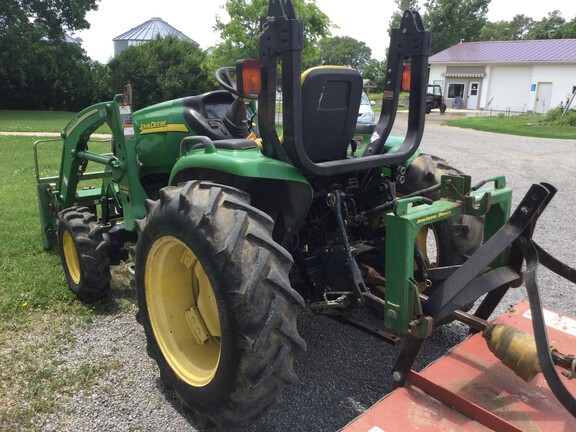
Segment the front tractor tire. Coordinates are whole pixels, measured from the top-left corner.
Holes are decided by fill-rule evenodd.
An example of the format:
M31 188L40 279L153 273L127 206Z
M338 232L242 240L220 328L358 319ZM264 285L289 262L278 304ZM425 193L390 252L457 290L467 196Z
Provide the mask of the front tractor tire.
M104 297L109 293L111 276L110 269L110 260L108 256L108 244L101 232L95 215L87 207L72 207L59 212L57 220L57 236L61 261L69 287L83 302L94 302Z
M286 384L298 382L293 367L294 355L307 347L296 328L297 313L304 304L303 299L289 285L288 273L292 263L291 256L271 239L273 222L268 216L250 205L248 195L236 189L211 183L194 181L175 187L161 189L159 201L146 201L147 217L137 222L139 237L136 247L135 276L139 312L146 335L149 353L158 363L161 379L185 407L191 409L203 424L213 423L220 429L233 429L255 420L279 399Z

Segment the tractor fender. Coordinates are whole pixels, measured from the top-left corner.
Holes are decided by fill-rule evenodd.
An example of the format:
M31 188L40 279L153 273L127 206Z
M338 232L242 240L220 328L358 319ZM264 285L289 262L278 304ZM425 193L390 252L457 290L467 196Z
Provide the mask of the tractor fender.
M212 147L209 151L205 148L195 149L182 154L172 169L169 181L169 185L176 185L189 180L209 180L219 184L231 186L249 193L251 197L251 205L263 211L273 218L275 222L273 236L275 241L283 245L293 234L297 233L305 218L312 202L313 194L312 188L302 173L290 164L264 156L258 148L238 149L224 149Z

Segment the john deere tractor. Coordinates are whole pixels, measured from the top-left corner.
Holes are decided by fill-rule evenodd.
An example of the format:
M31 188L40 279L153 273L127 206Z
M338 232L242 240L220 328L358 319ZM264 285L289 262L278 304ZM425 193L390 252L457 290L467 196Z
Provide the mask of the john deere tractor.
M417 13L405 11L399 28L392 31L380 120L360 152L352 145L362 89L362 76L352 68L323 66L300 72L304 29L290 1L270 0L268 15L262 18L259 60L243 60L216 73L222 89L169 101L132 112L130 86L107 102L98 103L75 115L62 132L62 158L59 176L37 178L44 248L58 248L69 287L81 299L92 303L110 294L111 266L129 260L139 308L138 316L146 335L149 354L157 361L162 381L200 420L225 429L247 424L260 416L280 398L285 385L298 381L293 366L295 355L307 347L297 328L297 316L302 307L366 329L362 317L379 317L390 331L377 333L392 343L405 337L405 347L394 370L394 378L400 385L433 326L456 318L479 322L488 317L508 287L521 281L523 255L512 243L519 236L529 237L529 228L554 188L539 184L522 211L511 218L511 193L502 177L493 177L473 186L470 178L436 157L418 152L424 129L430 36ZM391 137L405 61L411 62L409 123L405 137ZM109 153L92 152L91 135L106 122L112 131ZM275 123L276 89L282 87L282 121L280 134ZM465 313L481 295L488 293L474 316ZM510 220L517 224L503 241L501 232L508 228ZM277 64L281 65L281 81L277 79Z

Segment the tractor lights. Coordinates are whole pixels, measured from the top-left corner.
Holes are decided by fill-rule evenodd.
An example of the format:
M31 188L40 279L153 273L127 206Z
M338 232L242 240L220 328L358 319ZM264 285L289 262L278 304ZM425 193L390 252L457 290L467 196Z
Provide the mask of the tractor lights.
M260 65L259 60L238 60L236 63L236 70L237 88L238 92L242 97L255 98L260 92L261 88Z

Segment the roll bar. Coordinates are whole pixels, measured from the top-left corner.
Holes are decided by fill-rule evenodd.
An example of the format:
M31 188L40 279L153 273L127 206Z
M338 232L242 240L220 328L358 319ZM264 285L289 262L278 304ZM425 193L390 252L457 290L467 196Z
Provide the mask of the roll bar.
M428 79L428 57L431 51L431 35L424 29L420 14L412 11L404 12L399 29L392 29L381 115L371 141L361 158L337 160L315 163L310 160L305 151L302 137L301 76L301 53L303 46L303 24L296 16L291 0L270 0L267 17L261 17L261 29L259 58L261 71L262 87L259 97L259 126L264 145L263 151L265 155L293 164L313 175L326 176L399 164L410 158L419 147L423 133L425 118L425 98ZM403 142L395 153L381 154L394 123L402 81L403 61L411 59L410 95L407 133ZM283 139L282 144L275 129L275 101L277 81L277 65L280 60L282 69Z

